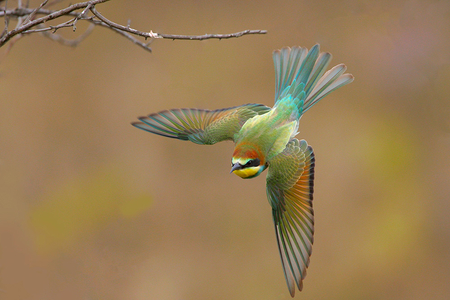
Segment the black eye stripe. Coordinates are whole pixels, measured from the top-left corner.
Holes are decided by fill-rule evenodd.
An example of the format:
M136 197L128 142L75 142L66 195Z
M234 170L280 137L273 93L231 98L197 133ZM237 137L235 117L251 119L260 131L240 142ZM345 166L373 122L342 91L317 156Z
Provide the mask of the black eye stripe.
M243 166L247 167L251 167L258 166L260 165L260 161L257 157L256 159L250 160Z

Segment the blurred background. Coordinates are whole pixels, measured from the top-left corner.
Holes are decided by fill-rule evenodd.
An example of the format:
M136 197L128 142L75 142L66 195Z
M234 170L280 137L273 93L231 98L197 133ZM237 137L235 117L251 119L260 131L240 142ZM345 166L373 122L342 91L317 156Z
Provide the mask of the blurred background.
M315 207L316 234L311 262L302 292L297 292L296 299L450 299L450 249L450 102L449 1L313 1L113 1L97 6L97 10L111 20L144 31L177 34L232 33L247 29L266 29L269 33L226 40L186 41L154 40L150 54L109 30L99 27L76 48L69 48L34 34L0 48L0 299L290 299L280 261L263 176L247 181L229 173L233 143L202 146L152 135L129 125L136 117L171 108L191 107L215 109L249 103L273 104L274 86L272 51L284 46L321 44L321 50L333 53L332 65L344 62L356 80L328 96L301 118L300 136L314 147L316 156ZM57 32L68 38L78 37L88 25L79 22L75 34L70 27ZM16 6L16 1L8 1L8 7ZM41 1L30 1L35 8Z

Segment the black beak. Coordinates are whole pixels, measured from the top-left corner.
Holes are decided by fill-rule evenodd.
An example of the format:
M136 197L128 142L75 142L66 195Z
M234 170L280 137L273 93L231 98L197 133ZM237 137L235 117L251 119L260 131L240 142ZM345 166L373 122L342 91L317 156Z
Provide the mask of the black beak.
M236 170L242 169L242 165L239 163L235 163L232 167L231 171L229 172L231 173Z

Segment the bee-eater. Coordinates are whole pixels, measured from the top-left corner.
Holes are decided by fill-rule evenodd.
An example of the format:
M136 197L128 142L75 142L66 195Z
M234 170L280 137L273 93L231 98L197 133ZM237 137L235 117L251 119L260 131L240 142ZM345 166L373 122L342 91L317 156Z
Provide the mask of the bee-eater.
M267 169L266 188L267 197L271 206L276 235L284 273L291 296L295 295L295 284L301 292L312 249L314 229L313 207L312 203L315 160L313 149L306 141L296 139L301 116L316 103L332 91L353 81L352 74L344 74L347 66L340 64L324 73L331 59L330 53L319 53L319 44L308 50L302 47L286 47L273 52L276 80L274 108L259 104L249 104L217 110L195 109L170 109L139 118L140 122L131 123L136 127L158 135L192 142L204 145L211 145L221 141L230 140L236 143L231 162L231 172L243 178L254 178Z

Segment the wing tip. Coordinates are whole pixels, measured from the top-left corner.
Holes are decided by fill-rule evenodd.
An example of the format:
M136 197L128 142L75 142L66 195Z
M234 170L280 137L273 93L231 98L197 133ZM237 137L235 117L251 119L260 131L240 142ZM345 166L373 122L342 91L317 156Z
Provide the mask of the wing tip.
M143 129L143 125L145 125L145 123L136 121L132 121L134 122L130 122L131 125L137 128L142 129Z

